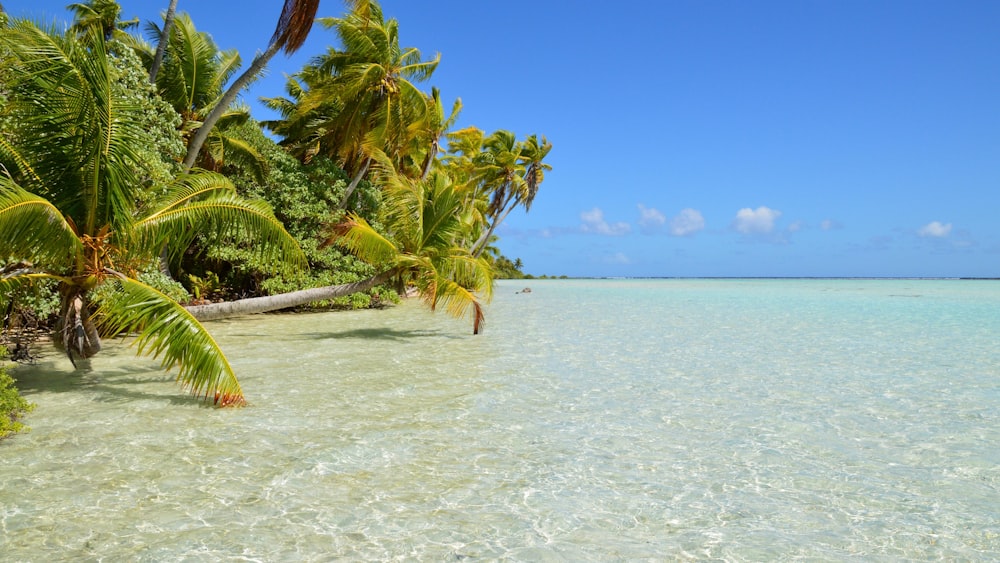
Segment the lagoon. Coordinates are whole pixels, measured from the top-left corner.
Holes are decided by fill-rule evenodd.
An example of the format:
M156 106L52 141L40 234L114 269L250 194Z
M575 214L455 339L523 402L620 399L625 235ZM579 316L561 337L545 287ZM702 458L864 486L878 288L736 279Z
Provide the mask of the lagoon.
M947 280L535 280L498 282L484 334L471 336L471 326L408 301L386 310L257 316L208 324L237 371L252 406L242 409L212 409L189 397L152 362L136 358L124 342L110 345L82 374L54 352L13 371L26 397L39 405L27 420L33 431L0 443L0 553L10 560L68 559L310 561L337 559L398 560L820 559L824 560L997 559L1000 549L1000 282Z

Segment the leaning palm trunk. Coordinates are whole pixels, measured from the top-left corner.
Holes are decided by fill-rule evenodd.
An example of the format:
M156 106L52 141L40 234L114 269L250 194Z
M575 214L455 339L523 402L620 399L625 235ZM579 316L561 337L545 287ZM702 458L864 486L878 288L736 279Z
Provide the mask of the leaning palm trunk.
M372 160L370 156L364 162L362 166L351 180L339 205L338 204L338 209L345 209L349 199L369 169Z
M396 273L393 268L370 278L352 283L301 290L272 296L266 296L202 305L185 307L198 321L206 321L279 310L306 305L312 303L346 296L370 289L391 280Z
M510 206L498 217L494 218L487 231L483 233L477 241L473 245L471 252L474 258L479 258L485 249L496 228L507 216L514 208L514 206Z
M151 66L149 79L150 83L155 85L157 75L165 54L175 16L178 0L171 0L167 10L162 31L152 65Z
M256 77L262 72L271 58L281 50L281 45L273 43L261 54L254 58L249 68L235 80L222 97L218 103L204 120L189 143L188 150L182 166L186 170L190 170L196 160L201 149L215 125L236 99L239 93Z
M233 82L196 132L190 143L183 164L185 170L191 169L202 147L216 123L229 108L241 91L262 72L270 60L281 50L290 55L302 46L311 28L320 0L285 0L282 11L273 37L266 50L254 58L249 68Z

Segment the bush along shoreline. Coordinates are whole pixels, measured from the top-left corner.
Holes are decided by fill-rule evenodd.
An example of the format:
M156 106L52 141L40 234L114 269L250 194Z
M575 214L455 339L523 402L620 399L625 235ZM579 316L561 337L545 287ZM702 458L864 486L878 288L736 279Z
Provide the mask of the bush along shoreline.
M29 428L19 421L23 416L35 408L35 405L29 402L22 397L15 386L13 379L8 373L5 365L0 364L0 440L19 432L27 431ZM6 347L0 346L0 361L6 361L8 354Z

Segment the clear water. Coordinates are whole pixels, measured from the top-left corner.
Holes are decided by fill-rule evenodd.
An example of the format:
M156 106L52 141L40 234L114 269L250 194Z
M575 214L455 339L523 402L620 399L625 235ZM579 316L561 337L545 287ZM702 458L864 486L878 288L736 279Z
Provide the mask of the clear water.
M120 344L101 354L87 373L76 373L54 353L15 373L26 395L39 406L28 420L33 432L0 443L0 560L431 560L484 559L578 561L634 559L983 560L1000 558L1000 282L817 280L572 280L500 283L484 335L472 337L468 324L430 313L415 301L384 311L252 317L209 325L236 367L252 407L233 410L209 409L183 394L170 378Z

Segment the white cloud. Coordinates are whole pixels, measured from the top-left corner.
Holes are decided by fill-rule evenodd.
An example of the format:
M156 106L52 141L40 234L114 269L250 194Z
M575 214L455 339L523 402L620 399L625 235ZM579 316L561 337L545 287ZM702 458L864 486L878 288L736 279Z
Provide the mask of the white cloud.
M820 224L820 228L825 231L833 230L842 228L842 226L836 221L829 219L825 219Z
M654 230L665 224L667 218L660 211L654 208L648 208L642 204L638 204L639 214L640 214L639 225L645 230Z
M805 224L801 221L796 221L792 223L787 227L788 232L792 233L796 233L805 228Z
M704 218L698 210L689 208L685 208L676 216L671 219L670 228L671 234L675 236L685 236L693 234L703 229L705 225Z
M952 223L944 224L937 221L933 221L919 229L918 234L923 237L944 237L948 236L952 229Z
M773 230L775 220L780 217L782 213L777 210L773 210L765 206L761 206L754 210L748 208L744 208L739 210L734 221L733 225L736 230L744 234L756 234L769 233Z
M583 222L581 230L585 232L611 236L620 236L630 232L631 227L628 223L622 222L617 222L611 225L605 221L602 210L595 207L593 210L581 212L580 217Z

